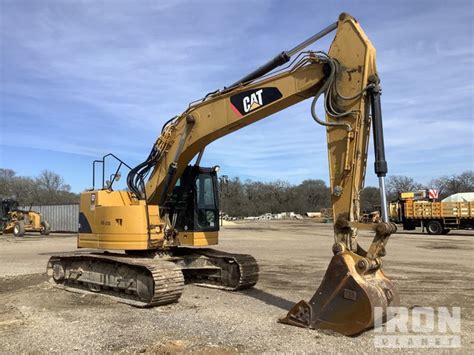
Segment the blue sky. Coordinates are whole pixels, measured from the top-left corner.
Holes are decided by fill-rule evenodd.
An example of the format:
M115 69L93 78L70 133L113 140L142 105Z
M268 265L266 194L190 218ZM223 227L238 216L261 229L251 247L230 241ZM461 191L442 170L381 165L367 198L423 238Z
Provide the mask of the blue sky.
M76 193L91 186L91 161L111 151L134 166L145 158L165 121L184 110L190 102L201 97L206 93L230 84L283 50L287 50L336 20L339 12L347 11L357 18L377 49L378 67L383 89L382 103L389 174L411 176L423 183L439 176L473 169L474 10L472 1L171 1L14 1L0 0L0 67L0 167L14 169L20 175L34 176L46 168L61 174ZM295 184L311 177L328 181L327 158L324 129L313 122L309 110L310 102L306 101L210 144L201 165L221 165L223 174L265 181L281 179ZM376 185L372 159L368 167L366 185ZM312 46L315 50L327 50L332 36Z

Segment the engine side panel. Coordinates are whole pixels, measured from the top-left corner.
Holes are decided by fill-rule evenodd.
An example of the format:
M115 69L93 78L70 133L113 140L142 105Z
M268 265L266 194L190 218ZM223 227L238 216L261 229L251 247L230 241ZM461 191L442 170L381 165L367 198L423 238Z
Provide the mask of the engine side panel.
M132 200L129 193L125 191L94 190L81 193L80 214L79 220L80 224L77 248L89 248L115 250L144 250L165 248L172 245L203 246L216 245L218 241L218 231L183 231L178 233L176 242L164 240L164 224L160 219L158 205L148 205L148 221L144 202ZM149 235L147 229L148 222L151 226Z

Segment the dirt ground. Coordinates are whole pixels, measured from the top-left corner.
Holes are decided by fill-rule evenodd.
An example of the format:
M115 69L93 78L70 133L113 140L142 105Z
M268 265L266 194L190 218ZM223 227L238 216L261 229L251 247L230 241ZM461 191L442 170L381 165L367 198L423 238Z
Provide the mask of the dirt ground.
M47 260L52 253L75 251L75 235L53 235L45 237L32 234L18 239L8 235L0 236L0 353L136 352L164 353L187 352L210 353L259 352L307 353L324 352L372 352L381 350L374 347L374 340L378 333L372 330L352 338L311 330L302 329L277 323L278 318L284 316L294 303L302 299L309 300L318 286L332 255L332 225L303 221L267 221L240 223L222 228L219 248L226 251L253 254L258 261L261 270L259 283L253 289L240 292L228 292L187 285L179 302L172 305L148 309L134 308L97 295L86 295L69 292L55 288L44 274ZM474 353L474 306L473 248L474 234L471 230L440 236L430 236L417 232L396 234L391 237L384 260L384 271L397 284L403 307L461 307L461 347L455 352ZM366 246L370 239L370 232L364 232L359 240ZM427 353L441 352L452 353L449 349L440 350L426 349ZM421 349L403 349L399 351L416 353Z

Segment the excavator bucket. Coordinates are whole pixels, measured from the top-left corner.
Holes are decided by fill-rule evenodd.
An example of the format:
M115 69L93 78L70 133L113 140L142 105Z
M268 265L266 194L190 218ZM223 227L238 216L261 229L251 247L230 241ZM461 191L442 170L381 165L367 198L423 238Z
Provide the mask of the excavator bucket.
M387 321L387 306L394 307L399 306L399 297L392 283L385 275L381 269L381 263L369 263L368 259L349 251L345 251L337 255L333 256L322 282L318 289L309 302L303 300L294 305L287 315L278 321L288 324L314 329L328 329L347 336L358 335L367 329L374 328L375 316L382 317L381 322ZM375 307L381 307L382 312L374 312Z

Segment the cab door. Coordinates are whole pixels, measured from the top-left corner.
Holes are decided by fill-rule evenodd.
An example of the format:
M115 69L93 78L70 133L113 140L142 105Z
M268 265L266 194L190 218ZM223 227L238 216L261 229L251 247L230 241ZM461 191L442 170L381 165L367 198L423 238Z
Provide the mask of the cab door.
M211 171L207 172L202 169L196 177L194 185L195 205L194 212L194 231L219 231L219 221L218 219L219 213L217 183L217 177L216 173Z

